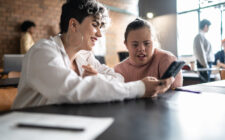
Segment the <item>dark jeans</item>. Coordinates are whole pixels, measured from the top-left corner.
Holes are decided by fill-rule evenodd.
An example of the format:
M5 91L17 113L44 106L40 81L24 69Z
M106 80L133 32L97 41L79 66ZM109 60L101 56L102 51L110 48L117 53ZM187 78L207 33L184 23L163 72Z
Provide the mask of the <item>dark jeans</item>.
M200 76L200 79L202 83L209 82L210 82L210 78L211 72L210 70L208 71L203 71L199 72ZM197 68L204 68L201 64L197 61ZM208 63L209 68L213 68L212 67L213 62L208 62Z

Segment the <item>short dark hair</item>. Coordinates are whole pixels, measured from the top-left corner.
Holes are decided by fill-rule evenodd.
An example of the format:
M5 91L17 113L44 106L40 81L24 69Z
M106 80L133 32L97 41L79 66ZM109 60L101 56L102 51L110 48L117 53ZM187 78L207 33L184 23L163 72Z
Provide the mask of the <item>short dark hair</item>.
M27 30L31 27L35 27L36 26L34 22L28 20L24 21L21 25L21 31L23 32L27 32Z
M211 24L212 23L208 20L206 19L202 19L204 20L200 21L200 23L199 27L202 31L204 29L205 25L206 25L210 26Z
M91 15L95 17L100 16L101 16L102 24L105 24L108 18L108 16L107 9L101 4L95 0L67 0L67 1L62 7L62 12L60 22L60 33L64 33L68 31L69 20L72 18L75 18L79 23L83 23L82 22L86 17Z
M156 47L160 47L160 43L159 43L156 32L154 27L151 23L146 20L140 18L136 18L136 19L128 24L126 29L125 32L124 36L125 38L125 42L127 42L127 40L129 32L135 30L146 27L147 28L148 28L151 34L152 42L153 40L153 45Z

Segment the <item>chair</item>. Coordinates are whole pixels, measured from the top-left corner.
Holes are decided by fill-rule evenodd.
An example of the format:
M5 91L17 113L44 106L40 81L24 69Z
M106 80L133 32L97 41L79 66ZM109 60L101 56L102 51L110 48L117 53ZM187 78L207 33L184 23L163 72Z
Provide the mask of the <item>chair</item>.
M105 57L103 56L95 56L95 57L101 64L105 64Z
M17 88L1 88L0 91L0 111L3 111L10 110L11 106L13 103L17 93Z
M3 72L5 73L9 73L10 71L21 72L22 65L22 61L24 56L23 54L4 54L3 59Z
M129 53L124 51L125 52L118 52L120 62L127 58L129 55Z
M221 70L220 73L221 80L225 80L225 70Z
M10 71L8 74L8 78L19 78L21 74L21 72Z

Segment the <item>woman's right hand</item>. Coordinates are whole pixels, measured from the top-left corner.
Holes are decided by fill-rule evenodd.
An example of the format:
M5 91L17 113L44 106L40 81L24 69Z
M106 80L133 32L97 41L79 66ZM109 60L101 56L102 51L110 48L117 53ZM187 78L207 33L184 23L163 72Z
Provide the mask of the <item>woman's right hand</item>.
M157 94L163 93L167 91L171 86L175 79L173 78L175 77L171 77L163 80L159 80L153 77L146 77L141 80L144 82L146 90L145 91L144 97L152 97L157 96Z

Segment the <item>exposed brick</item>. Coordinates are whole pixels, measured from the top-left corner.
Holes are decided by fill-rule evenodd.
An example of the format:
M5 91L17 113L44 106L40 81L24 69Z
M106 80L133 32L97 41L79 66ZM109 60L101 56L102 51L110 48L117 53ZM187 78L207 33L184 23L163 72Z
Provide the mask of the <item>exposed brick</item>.
M49 31L45 28L43 27L50 27L55 26L52 28L58 29L58 24L51 24L54 23L59 23L59 18L61 13L61 9L60 11L62 4L67 0L12 0L0 0L0 30L1 34L0 41L0 60L2 60L2 57L4 53L19 53L19 40L20 32L19 28L21 24L24 20L31 20L35 22L37 26L36 32L34 36L34 40L36 41L49 35ZM2 61L0 61L0 67L2 67ZM52 17L50 23L49 21L50 17Z

